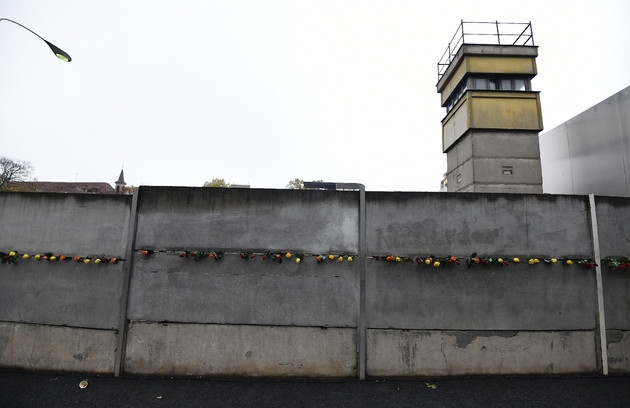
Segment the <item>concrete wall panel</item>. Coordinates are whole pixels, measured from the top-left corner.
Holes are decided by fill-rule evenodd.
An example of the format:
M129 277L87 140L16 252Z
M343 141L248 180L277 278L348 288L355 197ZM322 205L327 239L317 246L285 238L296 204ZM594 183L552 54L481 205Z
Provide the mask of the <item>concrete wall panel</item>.
M116 344L116 335L114 331L104 330L78 329L76 328L0 322L0 367L34 370L67 371L101 374L113 374Z
M598 226L600 250L602 257L611 256L628 256L630 251L630 235L628 232L628 225L630 225L630 198L624 197L615 197L597 196L595 201Z
M607 347L609 370L612 374L630 373L630 331L612 330L607 330L607 341L608 345Z
M320 328L178 324L156 324L133 322L130 326L127 341L125 372L135 374L245 376L252 377L350 377L356 375L356 329L324 329Z
M366 196L367 206L367 236L368 254L379 255L393 253L408 256L419 254L442 256L446 255L467 256L474 252L490 255L526 255L562 257L572 255L583 255L592 253L588 216L588 198L580 196L516 195L504 194L458 194L455 199L452 194L436 193L376 193L368 192Z
M470 269L463 265L435 268L424 265L371 261L368 264L367 289L367 323L369 328L473 330L593 330L595 326L595 282L594 273L584 267L576 265L568 266L547 264L532 266L525 263L503 267L496 265L489 266L473 265Z
M603 265L602 270L602 279L604 299L604 305L606 324L607 329L626 330L630 330L630 274L628 270L621 270L619 269L613 270L609 267Z
M70 260L54 261L36 260L32 258L28 260L19 259L16 264L0 266L0 320L18 322L36 323L100 329L110 329L117 328L119 315L123 276L122 269L124 264L120 262L115 264L86 264Z
M24 253L47 252L62 253L85 256L89 254L122 257L125 249L132 196L115 195L64 194L42 193L0 193L0 223L2 230L0 237L0 247L4 250L16 250Z
M262 260L260 254L256 259L244 260L235 254L227 254L221 261L182 259L175 253L155 253L146 260L138 259L134 262L128 315L130 319L158 321L207 323L356 327L358 320L358 282L357 263L329 261L317 263L314 257L307 257L298 265L292 260L285 259L280 265L277 261Z
M371 376L435 376L468 375L560 374L594 372L598 369L594 355L595 340L593 331L546 332L469 332L369 330L367 346L367 374Z
M358 193L314 190L276 190L208 188L148 187L140 187L138 228L136 248L177 249L227 248L250 250L256 249L285 250L289 249L312 253L325 252L339 252L358 253Z

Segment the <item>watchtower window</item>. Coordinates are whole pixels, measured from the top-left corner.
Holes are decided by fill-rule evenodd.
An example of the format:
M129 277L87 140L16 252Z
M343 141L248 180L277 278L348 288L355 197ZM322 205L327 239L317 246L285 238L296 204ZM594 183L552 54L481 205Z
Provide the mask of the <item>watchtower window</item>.
M525 91L530 90L530 81L528 78L518 77L495 77L475 76L470 78L470 88L477 90L502 90Z

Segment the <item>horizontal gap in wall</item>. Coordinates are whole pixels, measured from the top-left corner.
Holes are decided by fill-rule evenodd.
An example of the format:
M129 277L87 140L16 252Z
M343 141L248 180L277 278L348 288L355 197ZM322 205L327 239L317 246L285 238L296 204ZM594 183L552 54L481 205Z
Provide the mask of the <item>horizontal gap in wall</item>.
M211 323L189 322L167 321L161 321L137 320L129 320L129 324L153 324L170 325L168 324L177 325L196 325L219 326L251 326L258 327L281 328L307 328L330 329L351 329L356 330L358 326L330 326L314 325L310 326L294 325L283 325L261 324L250 324L228 323L217 323L215 322Z
M94 330L112 332L118 332L117 328L108 328L110 329L102 328L86 327L76 326L64 325L44 323L36 323L17 321L8 321L0 320L0 324L4 323L11 324L16 324L34 326L42 326L55 327L75 329L90 330Z
M234 276L257 277L280 277L287 278L285 277L302 278L340 278L342 275L332 275L328 276L322 275L304 275L282 274L250 274L228 273L199 272L185 272L177 271L173 272L163 271L158 271L153 270L144 273L155 274L161 274L184 275L201 275L224 276Z
M407 328L379 327L368 327L367 330L387 330L406 331L429 332L457 333L462 332L494 332L498 333L521 332L591 332L595 330L595 327L588 329L534 329L464 329L447 329L433 328L429 329Z

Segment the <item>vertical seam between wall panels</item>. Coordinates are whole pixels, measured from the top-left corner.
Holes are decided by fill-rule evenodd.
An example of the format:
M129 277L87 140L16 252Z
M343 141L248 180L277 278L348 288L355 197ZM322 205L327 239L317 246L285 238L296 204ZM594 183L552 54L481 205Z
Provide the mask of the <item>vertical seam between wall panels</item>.
M138 214L139 188L137 186L133 192L133 196L130 219L128 230L127 246L126 251L125 264L123 270L123 279L122 294L119 307L119 316L116 353L115 357L114 374L116 378L121 374L123 365L125 342L127 331L127 312L130 284L130 279L133 262L137 228Z
M359 260L359 322L358 326L359 336L359 380L365 380L367 356L366 355L367 330L366 325L366 276L367 270L366 231L366 210L365 187L360 184L359 191L359 236L358 242L359 246L358 250Z
M599 336L599 348L601 363L602 374L608 375L608 366L607 345L606 332L605 315L603 293L603 288L601 270L601 264L599 243L598 234L598 229L596 213L595 198L593 194L589 194L589 200L591 227L593 253L595 265L597 288L597 329Z

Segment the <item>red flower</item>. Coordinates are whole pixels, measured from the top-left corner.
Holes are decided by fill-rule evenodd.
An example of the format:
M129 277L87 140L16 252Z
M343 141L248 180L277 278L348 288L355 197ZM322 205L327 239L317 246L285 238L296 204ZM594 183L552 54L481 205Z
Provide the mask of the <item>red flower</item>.
M185 253L180 253L179 257L180 255L180 258L184 258L186 256Z

